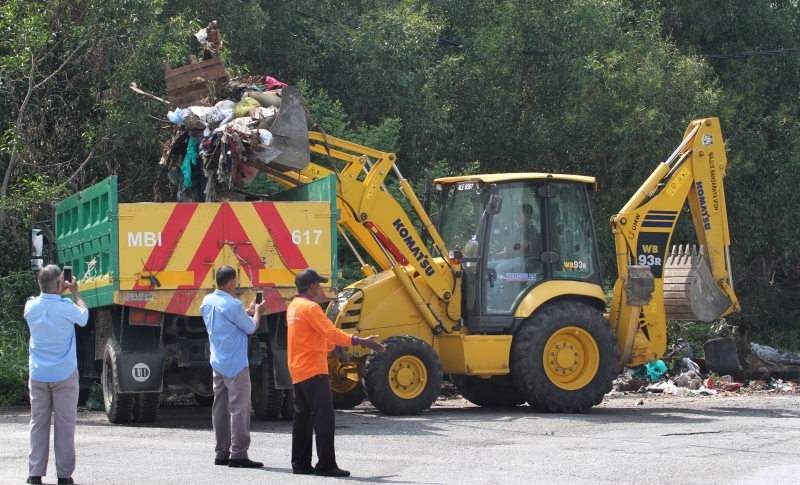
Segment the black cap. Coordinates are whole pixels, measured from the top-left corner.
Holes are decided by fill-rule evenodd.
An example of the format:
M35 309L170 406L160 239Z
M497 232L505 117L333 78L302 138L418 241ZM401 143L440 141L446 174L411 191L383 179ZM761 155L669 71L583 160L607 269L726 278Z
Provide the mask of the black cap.
M329 281L328 279L318 274L314 269L310 268L306 268L298 273L296 276L295 283L298 289L307 287L316 282L325 283Z

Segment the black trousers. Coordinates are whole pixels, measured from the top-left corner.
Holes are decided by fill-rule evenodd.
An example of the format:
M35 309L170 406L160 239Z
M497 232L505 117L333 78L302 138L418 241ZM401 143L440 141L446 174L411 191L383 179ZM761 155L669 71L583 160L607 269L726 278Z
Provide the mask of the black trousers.
M321 374L293 385L294 410L292 436L292 469L306 469L311 467L312 455L312 437L316 432L316 444L318 459L315 469L321 471L325 471L337 468L334 445L335 423L335 415L333 405L332 392L327 374Z

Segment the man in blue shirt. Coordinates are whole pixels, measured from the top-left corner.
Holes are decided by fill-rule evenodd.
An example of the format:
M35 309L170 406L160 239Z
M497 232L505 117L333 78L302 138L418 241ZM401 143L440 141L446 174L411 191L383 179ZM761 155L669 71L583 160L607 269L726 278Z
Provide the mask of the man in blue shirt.
M38 282L41 292L40 296L29 298L25 306L24 315L30 329L29 354L29 383L31 410L28 484L42 484L41 477L46 475L49 452L51 414L54 415L54 446L58 484L73 484L71 476L75 468L75 454L74 439L79 389L79 377L77 367L76 342L74 325L85 326L88 321L89 312L84 301L78 293L78 286L74 275L69 282L63 280L60 268L55 265L48 265L38 272ZM61 293L68 288L75 302L61 298Z
M237 271L229 266L221 266L216 273L217 290L205 297L200 308L209 336L211 354L210 363L213 370L214 401L212 407L212 423L216 439L215 464L233 467L255 468L262 467L264 463L252 461L247 457L250 443L251 388L247 348L248 336L255 334L260 319L267 307L266 300L257 306L254 300L246 311L242 302L235 297L237 282Z

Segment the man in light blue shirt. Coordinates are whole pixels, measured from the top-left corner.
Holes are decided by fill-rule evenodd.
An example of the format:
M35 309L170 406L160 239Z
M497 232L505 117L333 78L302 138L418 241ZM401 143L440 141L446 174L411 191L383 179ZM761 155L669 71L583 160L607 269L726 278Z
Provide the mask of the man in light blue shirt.
M63 280L61 271L57 265L48 265L39 271L38 278L41 294L28 300L25 306L24 315L30 329L29 354L29 382L31 409L29 461L29 476L26 483L40 484L42 476L46 475L49 452L51 414L54 415L54 446L58 484L73 484L71 476L75 468L75 456L74 439L79 388L79 377L77 368L76 339L74 325L85 326L88 321L89 311L77 290L78 286L74 275L69 282ZM61 294L67 288L71 293L75 302L62 298Z
M200 308L209 336L211 354L210 363L213 370L214 401L212 407L212 423L216 439L215 464L233 467L255 468L262 467L263 463L250 460L247 455L250 442L251 387L248 360L248 337L256 332L260 318L267 308L266 300L257 305L254 300L246 311L242 302L235 297L237 282L237 271L229 266L221 266L216 273L217 290L205 297Z

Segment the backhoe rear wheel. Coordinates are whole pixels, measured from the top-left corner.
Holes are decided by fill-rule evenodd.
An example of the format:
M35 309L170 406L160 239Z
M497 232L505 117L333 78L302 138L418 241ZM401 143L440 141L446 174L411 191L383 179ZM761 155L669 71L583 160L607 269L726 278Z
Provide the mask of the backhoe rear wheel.
M443 380L442 365L434 349L420 338L404 335L390 337L382 342L386 347L386 351L373 353L368 357L364 370L364 379L368 396L372 404L380 411L389 415L416 415L429 408L439 395Z
M459 393L470 402L481 407L513 407L523 404L526 400L516 388L510 380L506 383L497 382L498 378L494 378L484 379L476 376L458 375L451 375L453 380Z
M571 301L558 301L546 305L539 309L518 328L513 338L511 350L511 373L516 387L534 408L561 413L582 413L602 402L604 395L611 390L613 381L617 374L617 365L620 356L615 335L607 320L596 310L582 303Z

